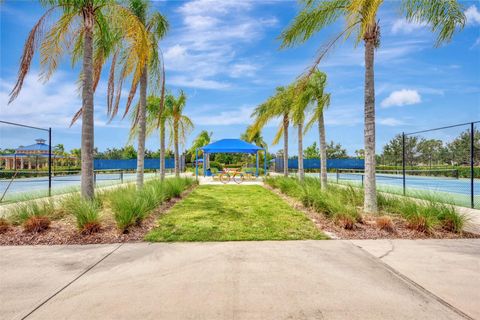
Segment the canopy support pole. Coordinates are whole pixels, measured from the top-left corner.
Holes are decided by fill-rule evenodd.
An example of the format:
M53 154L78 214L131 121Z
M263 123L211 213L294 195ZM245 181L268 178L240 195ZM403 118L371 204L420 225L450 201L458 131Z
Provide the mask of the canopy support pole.
M264 175L266 178L267 174L267 152L265 148L264 150Z
M206 152L204 151L202 155L203 159L203 164L202 162L203 170L203 175L205 178L206 174L206 170L205 161L205 156Z
M258 177L259 173L259 163L258 150L256 153L256 177Z
M195 168L196 178L198 181L198 147L195 152Z

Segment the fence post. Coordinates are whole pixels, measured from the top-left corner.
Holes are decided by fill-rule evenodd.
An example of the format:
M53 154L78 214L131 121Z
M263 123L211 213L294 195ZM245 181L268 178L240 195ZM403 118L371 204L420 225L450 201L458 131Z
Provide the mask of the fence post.
M123 184L124 180L124 172L122 169L120 173L121 184Z
M403 194L405 197L406 193L406 157L405 138L405 134L406 133L402 132L402 174L403 190Z
M471 182L470 180L471 190L471 208L474 208L475 205L474 200L474 124L472 121L470 131L470 176Z
M336 181L338 185L339 179L339 169L336 169Z
M48 192L49 196L51 196L52 178L52 133L51 126L48 130L49 144L48 153L49 151L48 158Z

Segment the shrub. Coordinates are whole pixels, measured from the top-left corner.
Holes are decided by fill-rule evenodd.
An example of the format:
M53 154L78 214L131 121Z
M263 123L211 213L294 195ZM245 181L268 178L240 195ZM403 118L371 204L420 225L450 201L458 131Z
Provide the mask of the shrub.
M49 218L46 216L30 216L30 217L26 219L23 225L25 231L28 232L36 233L41 232L49 228L51 222Z
M0 234L2 234L8 231L10 227L10 222L9 224L8 220L3 217L1 217L0 220Z
M381 229L389 232L393 232L394 230L394 225L392 220L390 216L383 215L385 216L376 217L376 223L377 227Z
M343 213L339 212L341 213L335 213L334 218L334 220L344 228L350 230L354 228L355 222L355 218L351 215L347 213Z
M79 231L83 234L90 234L94 233L99 232L101 228L100 217L100 205L98 201L94 201L83 199L79 194L75 194L68 197L62 202L62 206L67 213L75 216L77 224Z
M169 200L173 198L179 198L183 191L194 183L192 179L184 178L170 178L172 179L167 179L163 182L165 183L164 190L164 196L166 200Z
M141 224L151 211L160 205L164 200L168 200L174 197L179 197L184 190L196 182L192 179L188 178L168 178L163 181L159 180L152 180L147 182L141 190L137 191L134 186L117 189L108 194L109 203L114 213L114 217L118 227L122 232L126 233L130 227Z
M409 227L415 230L428 233L432 232L434 228L438 225L438 221L435 208L431 203L424 205L419 203L414 200L408 199L404 199L402 206L402 214L407 221Z
M17 205L13 210L13 214L9 218L11 223L15 225L23 225L25 231L30 232L40 232L47 229L50 225L50 217L54 216L55 209L52 201L30 201Z
M438 207L438 212L437 217L441 224L444 229L448 231L457 233L461 233L466 222L468 218L463 215L458 213L454 207L450 205L440 204L436 204Z
M214 161L210 161L210 167L212 170L213 172L213 169L222 170L223 170L223 167L221 163Z
M111 193L109 198L111 207L114 212L114 218L117 224L117 226L123 233L127 233L130 227L140 224L148 212L145 198L140 196L139 195L133 186L128 186L130 187L117 189Z

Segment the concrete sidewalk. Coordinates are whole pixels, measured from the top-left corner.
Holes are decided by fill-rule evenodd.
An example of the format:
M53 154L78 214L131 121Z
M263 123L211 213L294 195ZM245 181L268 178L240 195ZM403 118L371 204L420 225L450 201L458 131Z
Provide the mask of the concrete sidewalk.
M353 243L375 256L399 273L432 293L448 303L454 306L476 319L480 319L480 239L475 240L469 239L443 240L430 239L432 240L367 240L353 241Z
M157 319L386 319L459 319L477 316L478 308L474 288L480 288L478 277L473 276L468 283L465 277L479 274L480 256L480 240L469 240L464 243L443 239L439 244L425 245L418 240L406 245L393 243L404 253L397 256L385 242L315 241L187 243L157 244L146 243L96 246L0 247L0 312L2 319ZM438 259L443 263L443 269L456 270L442 274L442 278L432 277L428 270L439 270ZM437 290L440 281L454 287L451 293L459 298L450 300L449 293ZM427 258L417 265L420 256L435 256L430 265ZM417 278L409 279L409 272L413 272ZM458 254L457 248L469 247ZM405 275L395 268L405 268ZM411 255L409 262L399 263ZM456 303L462 299L471 303ZM382 261L373 255L383 256ZM459 256L463 257L462 261L456 262Z

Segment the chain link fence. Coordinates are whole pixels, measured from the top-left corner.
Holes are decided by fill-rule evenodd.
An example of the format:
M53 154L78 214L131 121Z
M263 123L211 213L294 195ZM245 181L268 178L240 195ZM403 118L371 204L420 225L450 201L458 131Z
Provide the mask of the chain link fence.
M407 133L398 134L383 147L382 153L378 155L376 177L378 190L449 203L457 205L474 208L480 208L480 138L479 121ZM363 185L364 175L363 170L338 170L335 181Z

